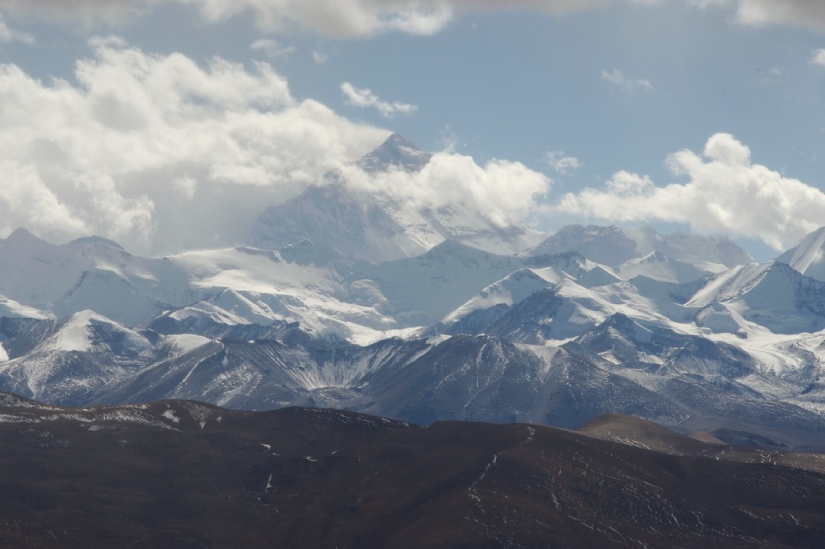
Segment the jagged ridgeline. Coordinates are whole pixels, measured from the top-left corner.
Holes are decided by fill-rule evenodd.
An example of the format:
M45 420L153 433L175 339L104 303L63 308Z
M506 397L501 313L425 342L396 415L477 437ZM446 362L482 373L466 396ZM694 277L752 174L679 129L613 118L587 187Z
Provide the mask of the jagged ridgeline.
M825 427L825 388L821 379L825 320L825 289L818 268L824 232L817 231L771 263L759 264L728 239L684 234L660 235L651 228L569 226L547 236L520 225L500 228L466 206L422 211L388 196L372 197L353 190L332 173L328 180L251 221L249 245L156 258L135 257L110 240L92 237L54 246L20 228L0 243L0 389L60 405L122 404L170 398L194 399L235 408L263 410L299 405L355 410L421 424L452 419L535 423L573 428L604 412L635 415L684 432L703 430L768 447L816 448ZM396 134L359 164L367 172L422 170L431 157Z

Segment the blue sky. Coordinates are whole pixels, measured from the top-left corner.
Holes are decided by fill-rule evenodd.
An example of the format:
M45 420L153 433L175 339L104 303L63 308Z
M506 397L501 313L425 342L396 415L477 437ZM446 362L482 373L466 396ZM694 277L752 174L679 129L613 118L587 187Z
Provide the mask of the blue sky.
M663 231L680 228L735 237L763 260L825 222L825 149L825 53L825 7L812 0L519 1L519 11L497 10L491 1L260 0L50 1L0 1L0 62L7 68L0 82L6 112L0 137L0 168L13 175L0 191L4 234L21 224L54 241L94 232L114 238L139 252L155 254L233 242L263 203L276 203L296 194L322 172L367 151L391 131L399 132L423 148L473 158L488 192L478 199L478 208L510 220L523 215L536 228L551 232L572 221L631 226L648 222ZM183 71L191 80L182 85L161 62L174 54L195 64L205 74ZM181 151L170 145L204 137L211 131L241 135L227 144L218 135L201 149ZM215 124L185 123L169 109L195 109ZM162 88L182 94L159 114L150 112ZM125 73L135 77L152 60L158 63L157 75L123 85ZM205 212L216 224L210 237L187 212ZM110 137L94 133L103 104L113 118L103 124ZM494 191L520 196L499 213ZM508 177L495 179L487 168L490 161L502 161ZM215 58L238 64L228 73L217 69ZM30 125L13 112L36 112ZM42 91L47 107L40 112L34 98ZM175 135L171 142L150 143L160 135ZM198 99L198 84L214 90ZM133 142L121 136L145 129ZM79 74L78 62L97 69ZM261 144L271 136L278 147ZM256 63L267 63L270 77ZM198 152L217 161L199 160Z

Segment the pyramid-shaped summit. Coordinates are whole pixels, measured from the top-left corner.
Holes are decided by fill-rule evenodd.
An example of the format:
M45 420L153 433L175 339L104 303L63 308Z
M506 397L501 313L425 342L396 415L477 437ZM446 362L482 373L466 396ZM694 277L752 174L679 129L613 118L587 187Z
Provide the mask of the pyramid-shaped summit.
M419 206L391 193L373 193L351 188L340 175L326 177L322 185L310 187L302 194L285 203L268 208L253 224L246 243L254 247L278 250L288 245L308 239L327 246L348 257L376 262L400 259L419 255L449 239L492 253L504 255L516 254L539 243L547 236L519 224L502 228L493 224L480 212L469 206L458 204L436 210ZM393 134L376 149L358 161L358 165L371 175L399 169L412 173L420 171L433 156L421 150L401 135Z
M400 134L394 133L380 146L360 159L358 165L364 170L370 173L375 173L387 170L392 167L399 167L409 172L419 171L428 163L432 155L420 149Z

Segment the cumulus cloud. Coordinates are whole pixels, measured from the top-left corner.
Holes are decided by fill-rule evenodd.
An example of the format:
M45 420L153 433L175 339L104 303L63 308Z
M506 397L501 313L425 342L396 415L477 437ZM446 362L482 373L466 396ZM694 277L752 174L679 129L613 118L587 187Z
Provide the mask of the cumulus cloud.
M544 175L528 168L520 163L494 159L483 166L477 165L471 157L446 151L433 155L428 164L420 171L411 173L401 169L369 174L365 173L353 166L348 166L342 170L348 185L354 190L387 195L401 200L403 205L418 209L425 208L438 209L447 207L483 217L497 226L505 227L522 222L535 207L535 199L550 191L550 180Z
M390 103L382 100L368 89L360 89L356 88L351 84L346 82L341 85L341 90L346 97L349 104L361 108L375 108L385 118L393 118L396 114L411 115L417 110L417 106L399 102Z
M570 193L563 196L556 207L559 211L582 216L619 222L660 220L689 224L695 232L757 238L777 250L783 250L799 241L803 236L825 224L825 194L813 187L752 162L749 148L728 134L720 133L709 139L701 156L687 149L668 156L667 164L674 175L687 177L688 181L659 187L648 177L622 171L614 175L602 189L587 189L577 194Z
M810 60L811 63L820 66L825 67L825 49L819 49L814 51Z
M614 86L628 93L634 93L639 90L645 91L649 91L653 89L652 85L648 80L642 79L634 79L626 77L624 73L619 69L615 69L611 72L602 70L601 74L602 78Z
M140 253L153 253L239 242L255 217L268 205L280 202L323 178L324 174L365 154L388 135L388 131L348 121L317 101L293 99L286 80L264 62L248 67L215 58L203 67L183 55L151 56L116 39L93 40L93 57L77 62L77 86L64 81L43 82L30 77L15 65L0 65L0 220L0 233L5 234L22 225L48 240L62 241L94 233L109 237Z
M583 166L576 157L565 156L563 151L552 151L545 154L545 160L553 169L555 171L561 175L568 175L573 171Z
M50 241L60 242L91 234L112 238L138 254L157 254L241 243L256 217L268 206L282 203L312 185L323 184L329 171L340 171L353 188L391 194L409 204L436 208L458 204L500 225L518 221L530 210L533 196L547 191L549 180L517 163L494 161L480 168L469 157L440 152L420 173L365 174L352 163L387 138L389 131L347 120L319 102L293 98L286 80L265 62L246 67L217 58L202 66L182 54L150 55L113 37L92 40L92 57L77 62L76 85L62 80L44 82L31 77L14 64L0 66L0 237L21 226Z

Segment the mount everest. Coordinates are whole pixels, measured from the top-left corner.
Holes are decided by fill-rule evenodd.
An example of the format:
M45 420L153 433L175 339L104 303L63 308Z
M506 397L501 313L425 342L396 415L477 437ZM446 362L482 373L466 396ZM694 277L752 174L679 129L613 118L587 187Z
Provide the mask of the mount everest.
M138 258L107 239L91 237L56 246L19 229L0 243L0 389L58 405L121 404L168 398L198 399L224 406L257 410L303 405L343 408L420 423L446 419L468 419L500 422L523 421L573 428L606 411L634 415L686 432L724 430L755 434L781 447L816 447L825 424L825 384L821 379L825 342L825 268L821 267L825 229L820 229L774 261L760 265L729 239L680 234L660 235L650 227L625 231L617 227L567 226L550 237L518 224L504 227L465 207L422 209L391 197L352 190L330 173L328 184L312 188L288 203L268 209L253 223L246 247L189 252L162 258ZM358 164L364 172L423 169L430 157L396 134Z
M521 224L502 226L492 222L469 205L457 203L437 208L418 206L383 190L352 189L345 185L339 174L329 174L324 185L311 188L300 196L281 205L267 209L254 224L246 242L252 247L278 249L308 239L334 248L345 255L359 259L379 262L416 256L447 240L459 242L493 253L505 255L517 253L539 244L546 236ZM357 165L368 174L386 173L399 170L408 173L421 172L432 156L420 150L400 135L394 134L377 149L360 160Z

